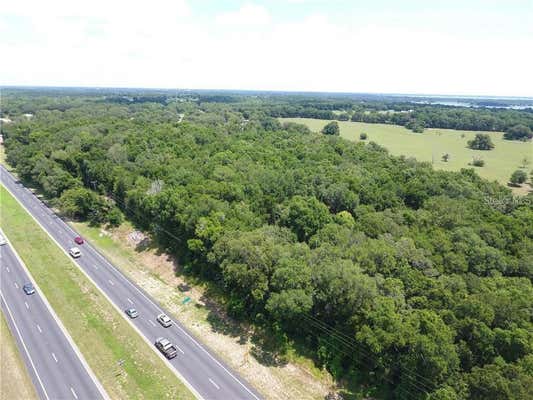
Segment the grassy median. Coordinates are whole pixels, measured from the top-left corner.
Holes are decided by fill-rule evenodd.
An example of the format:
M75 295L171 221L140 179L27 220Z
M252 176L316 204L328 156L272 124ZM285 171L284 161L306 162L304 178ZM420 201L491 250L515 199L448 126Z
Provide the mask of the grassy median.
M127 221L117 228L109 229L89 226L86 222L71 222L72 227L89 241L119 268L125 274L154 298L171 313L173 318L185 325L193 334L259 391L266 399L273 400L296 399L324 399L334 383L332 378L327 371L315 366L312 359L293 348L288 351L285 358L290 362L285 365L269 365L254 357L254 348L261 355L260 347L255 347L254 342L250 337L253 333L248 326L239 324L227 317L223 310L223 300L211 291L207 291L203 283L180 273L175 261L157 249L150 246L140 251L128 236L135 228ZM187 295L194 299L187 305L181 304ZM182 291L178 288L188 286L190 290ZM209 305L203 303L207 297Z
M11 195L4 187L0 185L0 225L23 260L99 380L111 398L122 399L194 399L193 395L148 346L137 333L117 312L99 291L68 258ZM119 360L125 360L122 368L118 364Z
M24 399L29 400L38 399L30 378L20 355L13 336L12 336L2 313L0 313L0 359L1 363L0 368L0 400Z

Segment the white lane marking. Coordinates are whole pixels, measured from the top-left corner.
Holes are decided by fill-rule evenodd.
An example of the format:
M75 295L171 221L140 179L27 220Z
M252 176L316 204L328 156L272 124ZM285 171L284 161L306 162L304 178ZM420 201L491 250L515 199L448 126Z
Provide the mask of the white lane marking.
M52 352L52 356L57 364L58 360L55 354Z
M27 302L24 302L27 309L29 309L29 306Z
M153 343L130 321L124 317L143 339L153 350L167 365L173 372L187 387L194 395L198 400L203 400L203 398L198 392L165 357L152 346ZM68 256L68 252L62 247L51 232L50 228L46 228L29 210L27 205L19 199L17 194L2 182L0 182L13 196L17 201L28 213L58 247ZM161 312L160 306L157 305L150 299L136 286L126 278L124 274L120 272L104 257L92 246L88 244L92 251L106 263L120 278L130 285L136 290L151 304L156 308L158 312ZM65 334L83 362L85 367L104 398L109 400L109 397L97 380L72 340L63 328ZM90 281L95 285L114 308L120 313L122 312L109 296L79 264L72 260L72 261L86 277ZM59 218L55 221L77 236L77 232L62 220ZM222 368L227 372L256 399L261 400L256 396L221 365ZM214 358L193 339L194 342L215 361L220 365ZM49 309L58 323L62 326L59 320L50 307ZM7 176L13 179L8 172ZM1 165L0 170L4 170Z
M41 379L34 364L29 352L23 339L19 329L14 319L10 309L1 292L0 293L0 298L3 302L5 305L12 322L16 330L21 342L24 349L32 367L38 380L40 385L47 400L49 400L50 399L48 395Z
M7 272L11 272L10 271L9 267L6 266L6 267Z
M97 270L98 270L98 266L97 265L93 265L93 267Z
M85 359L59 319L44 295L41 299L52 317L68 342L96 387L104 400L110 400L110 398L88 365ZM0 179L0 184L7 189L19 204L41 228L49 236L51 240L55 242L65 254L68 258L68 253L62 249L48 231L44 230L44 228L40 223L28 210L25 206ZM28 276L31 282L39 294L40 290L30 273L25 264L16 251L13 251L15 256L19 263L22 269ZM49 397L40 378L36 373L37 377L47 399L49 400ZM33 369L36 371L35 367L24 343L24 348L32 364ZM0 289L0 298L6 305L8 307L2 294ZM7 241L12 249L13 247L8 238ZM22 341L22 337L15 324L15 326ZM3 233L1 227L0 229L0 233ZM12 321L14 317L10 314ZM0 172L2 171L1 164L0 166ZM162 355L159 358L164 359ZM150 345L152 344L147 341Z
M220 388L211 378L207 379L215 386L218 391Z
M179 346L175 345L179 352L180 351L183 355L184 353L184 352Z
M260 400L261 399L257 396L245 385L226 368L214 357L195 339L186 331L180 326L176 325L181 332L185 335L200 349L212 360L230 376L245 390L256 400ZM94 254L95 254L103 260L103 262L116 272L117 275L131 286L146 300L156 308L158 312L162 312L162 308L158 305L151 299L147 296L121 272L112 264L97 250L91 245L87 246L93 250ZM71 231L75 233L73 229L69 225L62 221Z
M114 285L113 281L109 280L107 281L113 286Z
M37 328L40 333L42 333L42 331L41 327L37 324Z
M131 304L134 304L132 300L128 298L127 297L127 301Z
M147 321L155 327L156 325L153 321L149 320Z
M76 393L72 387L70 389L75 399L78 399L78 397Z
M17 283L15 282L14 281L14 285L18 290L19 287Z
M261 400L255 394L238 379L227 369L215 358L197 341L180 326L176 325L180 331L189 338L192 342L196 344L198 348L199 348L221 368L229 375L247 391L251 396L257 400ZM139 292L153 304L155 304L149 299L139 290Z

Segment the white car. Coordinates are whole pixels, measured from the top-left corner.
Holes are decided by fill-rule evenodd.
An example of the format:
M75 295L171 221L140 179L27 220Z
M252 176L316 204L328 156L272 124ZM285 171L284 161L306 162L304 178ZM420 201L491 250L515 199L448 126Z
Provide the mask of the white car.
M78 247L74 247L69 250L69 254L74 258L78 258L81 257L81 252Z
M172 320L165 314L159 314L157 317L157 321L164 327L170 327L172 324Z
M4 245L8 243L7 242L5 238L1 233L0 236L0 245Z

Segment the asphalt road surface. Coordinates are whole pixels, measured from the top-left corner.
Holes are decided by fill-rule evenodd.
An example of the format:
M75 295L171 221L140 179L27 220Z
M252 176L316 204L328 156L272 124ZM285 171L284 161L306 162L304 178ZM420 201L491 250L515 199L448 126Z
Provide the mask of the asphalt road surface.
M170 360L170 365L183 379L196 396L206 400L217 399L223 400L260 399L260 395L251 386L206 348L152 298L125 276L87 242L78 246L72 241L78 234L35 196L30 190L26 188L2 166L0 166L0 181L39 222L63 249L67 251L73 247L79 247L83 255L75 261L115 306L122 311L133 306L139 313L139 317L130 320L138 330L157 352L153 343L157 337L166 337L178 348L178 356ZM164 328L157 322L156 318L159 313L166 313L174 322L170 328Z
M104 398L103 392L90 374L58 324L50 312L38 291L31 295L26 295L23 289L23 285L31 281L9 244L0 246L0 299L1 307L38 394L41 399L71 399L75 400Z

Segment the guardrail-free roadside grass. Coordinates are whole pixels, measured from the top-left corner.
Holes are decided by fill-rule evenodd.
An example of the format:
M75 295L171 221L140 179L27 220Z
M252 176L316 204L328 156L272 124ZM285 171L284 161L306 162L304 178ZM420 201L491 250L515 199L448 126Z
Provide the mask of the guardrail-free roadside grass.
M38 399L30 378L16 346L15 340L11 333L2 313L0 311L0 358L1 362L0 371L0 400L24 399L31 400Z
M102 234L101 227L92 227L84 222L70 222L74 229L107 257L117 267L172 313L172 317L184 324L191 332L249 382L267 399L273 400L290 399L323 399L333 384L331 376L324 370L316 367L311 358L299 349L291 348L286 356L290 364L282 367L261 364L250 352L251 345L248 341L242 342L238 338L240 334L248 335L250 331L242 330L230 324L228 331L234 332L224 334L225 327L218 330L216 320L224 321L224 317L212 312L208 307L198 303L193 299L200 299L205 293L202 282L187 278L187 284L194 282L190 291L182 292L176 287L183 281L181 276L174 280L173 263L164 256L156 256L157 250L149 249L138 252L126 238L133 229L129 222L125 222L119 228L115 228L110 235ZM187 305L181 304L185 297L190 295L193 301ZM208 298L217 303L217 296L210 292Z
M122 399L194 399L192 394L142 339L138 334L117 312L101 293L67 257L4 187L0 184L0 225L27 266L36 281L101 383L111 398ZM122 367L118 365L119 360L125 360Z

